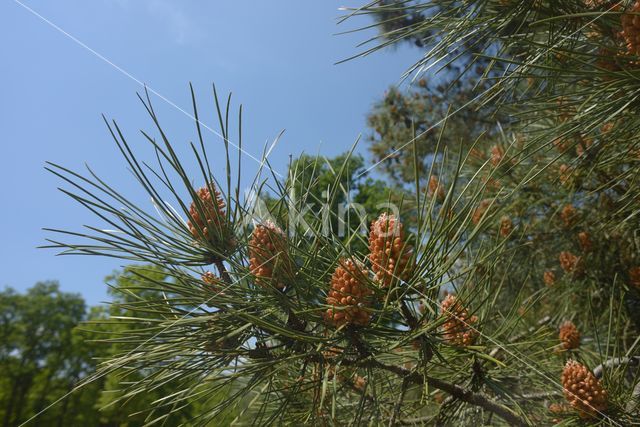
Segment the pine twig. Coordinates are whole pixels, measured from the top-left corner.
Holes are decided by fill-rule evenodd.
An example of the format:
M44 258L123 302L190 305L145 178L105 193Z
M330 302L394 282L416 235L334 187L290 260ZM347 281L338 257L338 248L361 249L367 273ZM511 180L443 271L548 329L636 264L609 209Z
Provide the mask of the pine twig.
M392 416L389 422L389 427L392 427L396 425L396 420L400 411L409 383L406 376L403 380L400 394L394 406Z
M605 368L611 369L623 365L627 365L627 369L640 366L640 356L629 357L615 358L609 359L593 369L593 373L596 378L600 379L602 377Z
M517 415L510 409L491 400L484 395L447 382L443 380L425 375L418 372L412 372L404 368L397 366L384 364L374 359L370 359L362 362L359 366L363 363L369 366L389 371L403 377L404 381L420 384L426 383L430 386L445 392L460 400L469 404L481 407L486 410L497 415L512 425L523 427L530 425L525 419Z
M230 285L232 283L231 278L226 269L222 261L223 260L216 259L214 262L222 280L226 282L227 285Z

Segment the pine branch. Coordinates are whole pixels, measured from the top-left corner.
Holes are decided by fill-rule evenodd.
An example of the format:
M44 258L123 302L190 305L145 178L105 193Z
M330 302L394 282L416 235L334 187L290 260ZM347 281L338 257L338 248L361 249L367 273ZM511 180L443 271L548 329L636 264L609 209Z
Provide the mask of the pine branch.
M486 410L497 415L512 425L521 426L525 427L529 425L524 418L517 415L510 409L491 400L481 393L477 393L454 384L449 383L443 380L425 375L417 372L412 372L404 368L397 366L385 364L371 358L366 360L360 361L343 360L341 363L346 366L352 366L376 368L388 371L394 373L403 378L407 383L424 384L425 382L430 386L445 392L462 401L472 405L481 407ZM318 355L311 357L317 361L324 360Z
M389 426L392 427L396 424L396 420L399 413L401 409L409 382L405 376L405 378L402 383L400 395L399 395L394 407L392 416L389 422Z
M425 382L430 386L445 392L464 402L477 406L479 406L488 411L494 413L512 425L525 426L529 425L525 420L514 413L506 407L492 401L482 394L474 392L457 385L449 383L440 379L432 377L416 372L411 372L401 367L389 365L376 361L372 361L372 366L392 372L402 377L406 380L418 384L424 384Z
M222 261L223 260L215 259L214 263L219 272L220 276L225 283L229 286L232 282L231 278L228 273Z
M632 357L613 358L604 362L593 369L593 373L595 377L599 379L602 378L605 368L610 369L623 365L627 365L627 369L640 366L640 356L634 356Z
M416 319L411 312L406 304L406 303L403 298L400 302L400 307L403 315L409 327L413 330L417 328L418 324L417 320Z

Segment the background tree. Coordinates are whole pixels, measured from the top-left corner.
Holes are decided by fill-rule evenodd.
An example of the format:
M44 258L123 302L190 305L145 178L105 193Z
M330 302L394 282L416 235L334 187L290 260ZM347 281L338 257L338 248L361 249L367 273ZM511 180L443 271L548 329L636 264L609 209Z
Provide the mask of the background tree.
M0 295L2 307L3 337L1 354L2 386L0 390L0 415L5 426L18 425L45 408L71 389L83 374L87 366L94 365L85 355L77 340L75 328L85 315L85 303L79 295L61 292L56 282L43 282L29 289L25 295L18 294L10 288L4 290ZM81 407L76 399L68 399L38 420L38 424L61 425L91 418L86 416L93 410Z
M164 285L171 282L171 278L163 268L155 266L131 266L116 274L106 278L110 286L109 294L112 298L107 313L103 314L86 326L95 338L108 346L102 356L103 360L115 357L129 349L128 343L136 339L141 330L151 327L160 317L155 318L147 302L151 300L160 300L174 298ZM104 386L95 407L99 409L102 422L112 425L127 426L143 425L154 420L176 425L186 423L200 414L207 411L207 407L198 402L189 401L149 414L149 410L159 401L176 391L169 385L157 384L145 393L131 393L125 385L140 382L149 373L144 368L137 371L133 370L123 376L121 370L110 370L104 377ZM235 413L231 409L218 419L219 425L226 425ZM213 396L209 396L209 401L215 403ZM147 318L146 322L139 322L143 318Z
M93 426L136 426L145 424L146 410L171 391L160 386L155 392L129 396L123 406L112 404L123 397L124 393L121 381L133 381L144 373L134 373L124 380L114 373L95 375L100 362L118 353L122 346L118 341L125 340L141 326L131 320L137 315L136 302L162 293L153 289L154 283L167 277L161 269L140 266L128 268L106 279L112 286L109 294L113 297L113 304L107 309L101 306L90 308L88 312L80 295L62 292L56 282L38 283L24 294L20 294L9 288L0 293L0 310L2 321L2 338L0 365L2 374L0 385L0 418L5 426L19 425L25 422L35 425L58 426L74 425ZM178 424L207 409L187 402L180 410L165 415L169 422ZM221 418L220 422L225 424L229 421Z
M371 131L368 138L368 147L377 170L385 172L397 184L412 184L415 179L414 155L418 161L418 174L426 185L433 156L445 147L456 152L469 150L479 141L494 141L503 127L508 127L511 118L480 101L480 95L488 90L492 78L496 77L499 68L488 59L468 53L476 41L472 35L451 50L451 57L441 61L423 61L410 69L404 77L410 80L410 84L390 87L384 94L383 98L375 103L366 120ZM379 36L368 42L377 42L366 53L407 41L420 49L431 49L443 39L426 23L435 15L445 12L446 6L445 2L427 2L397 0L372 2L370 7L359 10L353 13L367 13L374 19L380 30ZM420 72L411 77L413 69Z
M292 161L288 172L285 190L290 196L279 203L277 198L266 197L271 211L277 215L279 222L286 223L289 213L288 208L293 199L306 209L305 220L312 221L320 217L327 232L334 233L339 236L350 236L365 235L371 222L382 211L385 204L392 203L401 206L406 191L399 186L390 186L383 181L369 177L365 168L364 157L347 152L332 158L318 156L302 155ZM356 245L367 246L362 236L350 243Z

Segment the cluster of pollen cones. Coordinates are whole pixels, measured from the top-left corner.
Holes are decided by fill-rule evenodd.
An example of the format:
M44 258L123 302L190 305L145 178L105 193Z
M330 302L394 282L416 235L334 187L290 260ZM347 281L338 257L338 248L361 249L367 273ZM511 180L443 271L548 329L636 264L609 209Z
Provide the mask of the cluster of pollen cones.
M347 324L362 326L368 324L371 318L371 307L374 293L370 287L371 281L381 288L389 288L409 279L413 269L413 247L406 242L402 223L393 215L384 213L372 222L369 235L369 258L373 280L369 279L370 273L363 263L350 259L342 259L331 277L331 283L326 302L330 307L325 311L325 319L330 323L336 326L341 326Z
M201 278L202 280L209 289L213 291L219 291L221 287L222 283L220 279L220 278L210 271L206 271L202 276Z
M567 350L576 349L580 346L580 340L581 336L579 331L576 326L573 322L567 320L560 325L559 332L559 338L562 343L563 347Z
M457 346L468 346L473 344L479 334L478 330L473 325L478 322L478 317L474 315L470 315L468 311L457 298L456 296L450 294L445 297L440 306L441 314L445 320L442 327L444 339L450 343Z
M251 236L249 244L249 267L251 272L254 276L258 285L265 286L270 284L279 289L283 289L287 278L292 274L292 264L289 255L287 238L284 232L276 225L270 221L266 221L265 223L257 225L254 229Z
M366 272L362 264L350 259L343 259L332 275L331 280L331 287L327 296L327 305L332 306L325 311L325 319L330 323L337 326L348 324L363 326L369 323L371 315L368 309L370 299L372 292L367 283Z
M369 241L369 259L371 263L371 268L374 273L376 281L384 287L388 287L400 280L406 281L412 272L413 248L407 244L404 234L403 225L394 215L390 215L383 213L377 220L373 221L370 228Z
M606 410L608 405L608 396L606 391L602 386L600 382L587 367L580 363L570 359L566 364L563 371L561 379L565 398L574 409L578 411L581 417L586 418L594 416Z
M640 1L636 1L628 12L632 12L623 14L621 18L622 30L621 35L625 41L628 52L634 55L640 55Z
M191 203L189 210L190 218L187 223L188 228L193 237L197 240L202 240L202 238L223 252L234 247L235 243L230 233L225 211L226 205L220 193L213 182L208 185L201 188L196 191L196 196L198 200Z
M577 256L569 251L562 251L559 255L559 261L562 268L566 273L575 275L576 276L580 276L584 271L584 264L582 258Z
M371 321L374 292L371 283L381 288L390 288L408 280L414 269L413 247L407 243L401 222L393 215L384 213L371 223L369 238L369 253L370 271L363 262L348 258L343 258L331 276L330 285L326 300L327 308L324 314L325 321L337 328L346 325L365 326ZM249 269L258 285L285 289L287 278L292 278L294 264L289 255L287 235L276 225L269 221L256 225L252 233L249 244ZM587 367L570 359L562 372L562 384L566 401L583 417L592 417L608 408L607 393L598 380ZM200 239L204 236L211 244L220 244L221 231L228 230L225 211L225 204L219 191L211 184L196 191L199 202L191 204L188 227L194 238ZM440 314L444 321L442 325L443 338L453 346L472 346L480 333L474 326L478 321L455 295L448 294L440 305ZM580 332L571 321L565 321L559 327L559 339L566 350L577 349L580 344ZM562 268L569 273L578 273L581 268L581 259L569 252L562 252L559 257ZM203 283L213 291L219 291L223 282L212 272L207 271L202 276ZM501 235L508 235L512 229L510 219L506 217L501 219ZM552 271L546 271L544 277L545 284L552 285L556 280ZM366 380L356 376L355 386L362 388L366 385ZM432 192L436 195L440 186L434 181ZM566 224L574 212L564 212ZM482 216L487 207L485 203L476 216ZM640 274L634 270L630 275L634 281ZM581 243L587 241L589 236L579 235ZM231 247L233 240L229 239L226 243ZM327 355L330 361L334 355Z

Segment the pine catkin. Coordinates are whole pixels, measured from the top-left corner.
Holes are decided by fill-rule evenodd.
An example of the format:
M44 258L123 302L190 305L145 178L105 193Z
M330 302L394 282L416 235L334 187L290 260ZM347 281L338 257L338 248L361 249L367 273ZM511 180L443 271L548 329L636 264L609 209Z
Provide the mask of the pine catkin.
M565 398L574 409L578 411L581 417L585 418L592 417L606 410L608 405L608 397L607 392L602 386L600 382L587 367L573 360L569 360L565 366L561 378Z
M629 54L638 56L640 53L640 0L637 0L626 13L622 14L621 18L622 32L621 34L626 44L627 50Z
M329 323L335 326L340 326L348 324L359 326L364 326L368 324L371 318L369 308L372 292L367 285L367 272L362 264L349 259L341 259L331 278L330 289L327 296L326 303L330 306L324 314L325 320Z
M206 284L208 288L214 291L218 291L221 287L222 282L221 282L220 278L210 271L206 271L201 277L202 281Z
M554 272L550 270L548 270L543 273L543 280L545 284L546 285L550 287L554 285L556 281L556 276Z
M565 185L569 183L572 177L573 171L571 167L566 164L561 164L559 167L559 180L562 185Z
M513 229L513 224L509 216L505 215L501 217L500 223L500 227L499 232L502 237L506 237L510 234Z
M195 201L191 203L189 210L190 218L186 223L193 237L197 240L201 240L202 236L212 245L223 251L231 249L235 246L235 242L231 235L226 217L225 209L226 205L214 183L208 185L201 188L196 191L196 196L199 200L199 206ZM212 196L210 189L214 191Z
M261 286L272 285L279 289L283 289L287 278L292 274L292 264L288 252L288 242L285 233L276 225L270 221L266 221L265 223L256 225L252 233L249 244L249 267L256 280L256 284Z
M569 228L575 224L578 218L578 212L572 204L568 204L563 207L560 215L565 227Z
M493 166L497 166L503 161L505 153L505 151L503 147L499 145L495 145L491 147L491 162Z
M450 343L457 346L468 346L474 343L479 333L473 325L478 321L478 317L474 315L470 316L468 311L458 300L454 295L450 294L440 303L441 315L446 319L442 326L444 339Z
M562 251L559 255L559 259L561 267L566 273L571 274L578 276L582 274L584 270L584 266L581 258L568 251Z
M563 347L567 350L576 349L580 346L580 333L575 324L571 321L567 320L560 325L559 332L559 338L562 343Z
M435 175L431 175L429 179L427 193L429 197L435 197L438 202L442 202L445 198L445 191L439 180Z
M376 281L386 288L400 280L404 281L408 280L411 274L413 265L413 247L406 242L402 223L394 215L390 215L383 213L378 219L372 222L369 235L369 259L371 263L371 268L375 275Z
M484 216L487 210L491 204L491 201L488 199L483 199L479 204L474 211L472 215L472 221L474 225L478 225Z
M589 233L585 231L581 231L583 232L578 233L578 238L581 248L583 252L590 252L593 248L593 243L591 239L591 237Z

